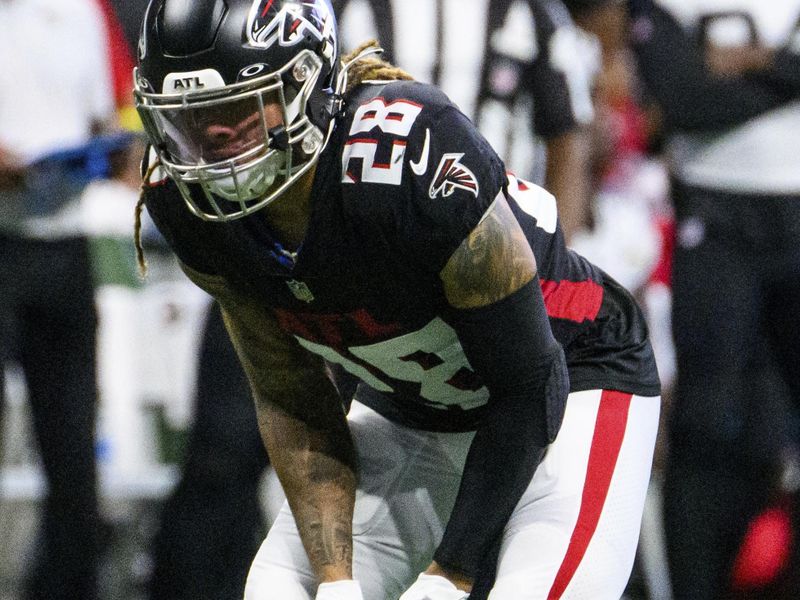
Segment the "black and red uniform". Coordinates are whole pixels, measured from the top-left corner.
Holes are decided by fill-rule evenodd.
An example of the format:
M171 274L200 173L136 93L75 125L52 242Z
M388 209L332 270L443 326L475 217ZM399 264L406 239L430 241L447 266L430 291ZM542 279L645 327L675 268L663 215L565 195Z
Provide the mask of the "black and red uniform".
M646 396L659 395L659 383L643 317L628 293L604 272L564 246L552 195L507 173L502 162L473 128L461 126L466 119L437 89L414 81L362 86L349 104L319 162L312 195L314 204L307 235L294 261L282 250L260 215L225 224L204 223L190 214L175 193L150 194L146 207L182 262L198 272L224 277L228 285L271 306L281 325L307 348L351 372L379 394L367 393L363 401L385 414L419 428L462 431L473 429L488 395L478 375L473 372L448 321L448 307L438 273L499 194L503 193L522 226L536 258L540 282L553 333L566 352L571 390L614 389ZM406 148L421 148L419 156L406 156Z
M226 289L269 308L279 323L302 346L360 379L355 399L397 425L432 432L469 432L479 429L484 413L509 437L519 436L518 449L526 462L556 437L567 399L558 360L526 352L539 343L515 334L504 317L497 319L498 327L465 327L465 311L452 308L445 297L440 271L500 196L506 199L522 228L538 263L537 279L558 349L566 355L570 392L613 393L603 404L619 417L619 432L625 432L630 397L638 398L628 429L646 422L643 434L630 433L632 445L624 454L637 457L636 474L620 475L617 486L640 504L623 519L640 513L650 464L640 459L653 445L660 383L642 314L628 293L599 269L566 247L557 219L555 200L549 193L510 174L485 139L445 95L433 87L412 81L367 83L349 96L317 165L311 194L312 210L305 238L295 253L283 249L261 214L223 223L209 223L192 216L170 179L149 184L146 196L147 209L182 263L195 272L223 279ZM487 548L505 527L520 495L501 500L467 494L467 505L454 512L435 557L437 561L473 573L488 565ZM531 470L494 468L506 457L489 456L465 466L461 488L486 477L521 494L529 486ZM617 531L597 523L606 491L587 492L597 510L582 514L576 527L598 532L598 548L606 548L607 536L623 536L625 549L636 543L639 516L630 530ZM610 463L585 480L607 490L623 437L618 435L610 454L601 433L594 434L599 444L571 454L590 461L606 455ZM568 550L554 587L568 585L587 547L580 544ZM496 410L489 412L490 388L499 395L510 394L524 418ZM605 578L620 594L629 564ZM571 490L570 502L559 501L577 519L582 493ZM528 372L531 382L504 382L496 374ZM512 298L514 317L530 314ZM552 368L549 375L538 372L544 359ZM206 199L198 192L194 200L202 207ZM260 552L270 553L269 536ZM520 361L509 372L505 362ZM536 301L536 295L511 295ZM562 524L568 539L572 525ZM556 464L560 452L546 459Z

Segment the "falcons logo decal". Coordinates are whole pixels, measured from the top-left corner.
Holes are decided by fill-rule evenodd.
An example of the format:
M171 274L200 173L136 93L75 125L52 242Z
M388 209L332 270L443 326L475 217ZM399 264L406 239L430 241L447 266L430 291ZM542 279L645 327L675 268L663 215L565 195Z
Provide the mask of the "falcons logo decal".
M291 46L303 40L307 32L315 38L321 42L327 39L335 46L334 19L325 2L300 1L296 2L284 2L280 0L255 0L249 13L247 28L248 41L251 45L266 48L278 43L282 46Z
M429 196L432 200L441 194L442 197L448 197L458 188L466 190L472 193L477 197L479 192L479 188L477 180L474 174L459 161L465 155L462 153L448 153L443 155L429 189Z

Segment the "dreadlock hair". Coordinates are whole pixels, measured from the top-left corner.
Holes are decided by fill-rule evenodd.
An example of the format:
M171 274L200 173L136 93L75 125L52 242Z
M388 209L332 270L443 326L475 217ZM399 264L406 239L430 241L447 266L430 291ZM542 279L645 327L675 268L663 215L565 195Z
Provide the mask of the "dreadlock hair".
M373 39L361 44L351 52L342 57L343 64L348 65L347 70L348 79L345 94L366 81L413 80L412 76L405 71L375 56L378 52L382 51L377 41ZM140 194L135 208L134 239L139 275L143 280L147 274L147 263L141 238L142 222L142 214L145 204L145 189L155 169L160 166L160 161L155 161L147 170L140 188ZM359 57L363 52L373 49L374 53Z
M134 223L134 243L136 254L139 275L141 279L145 279L147 274L147 262L144 253L144 249L141 238L142 224L142 215L145 205L145 189L153 173L160 165L160 161L156 161L149 166L143 178L140 188L139 197L135 206Z
M345 94L357 86L366 81L413 80L412 76L405 71L374 55L383 51L376 40L372 39L364 42L352 51L342 57L342 62L347 66L348 79ZM375 53L357 59L360 54L369 49L374 49Z

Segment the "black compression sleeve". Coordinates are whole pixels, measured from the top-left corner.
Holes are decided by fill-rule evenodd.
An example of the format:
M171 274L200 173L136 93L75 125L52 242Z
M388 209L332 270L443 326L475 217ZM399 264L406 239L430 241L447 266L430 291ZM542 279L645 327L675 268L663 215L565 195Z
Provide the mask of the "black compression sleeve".
M503 300L483 308L455 311L452 321L470 363L481 376L490 392L489 404L469 451L457 499L441 543L433 558L442 566L474 577L483 558L505 526L515 506L527 487L543 455L546 445L555 438L562 420L569 386L565 358L561 347L552 336L537 276L533 281Z

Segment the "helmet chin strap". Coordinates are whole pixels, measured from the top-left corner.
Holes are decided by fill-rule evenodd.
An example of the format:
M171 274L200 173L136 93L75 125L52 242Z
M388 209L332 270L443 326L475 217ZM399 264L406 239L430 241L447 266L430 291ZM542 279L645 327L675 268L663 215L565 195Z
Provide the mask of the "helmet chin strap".
M268 130L269 142L269 147L281 151L288 151L289 147L289 136L284 125L278 125Z

